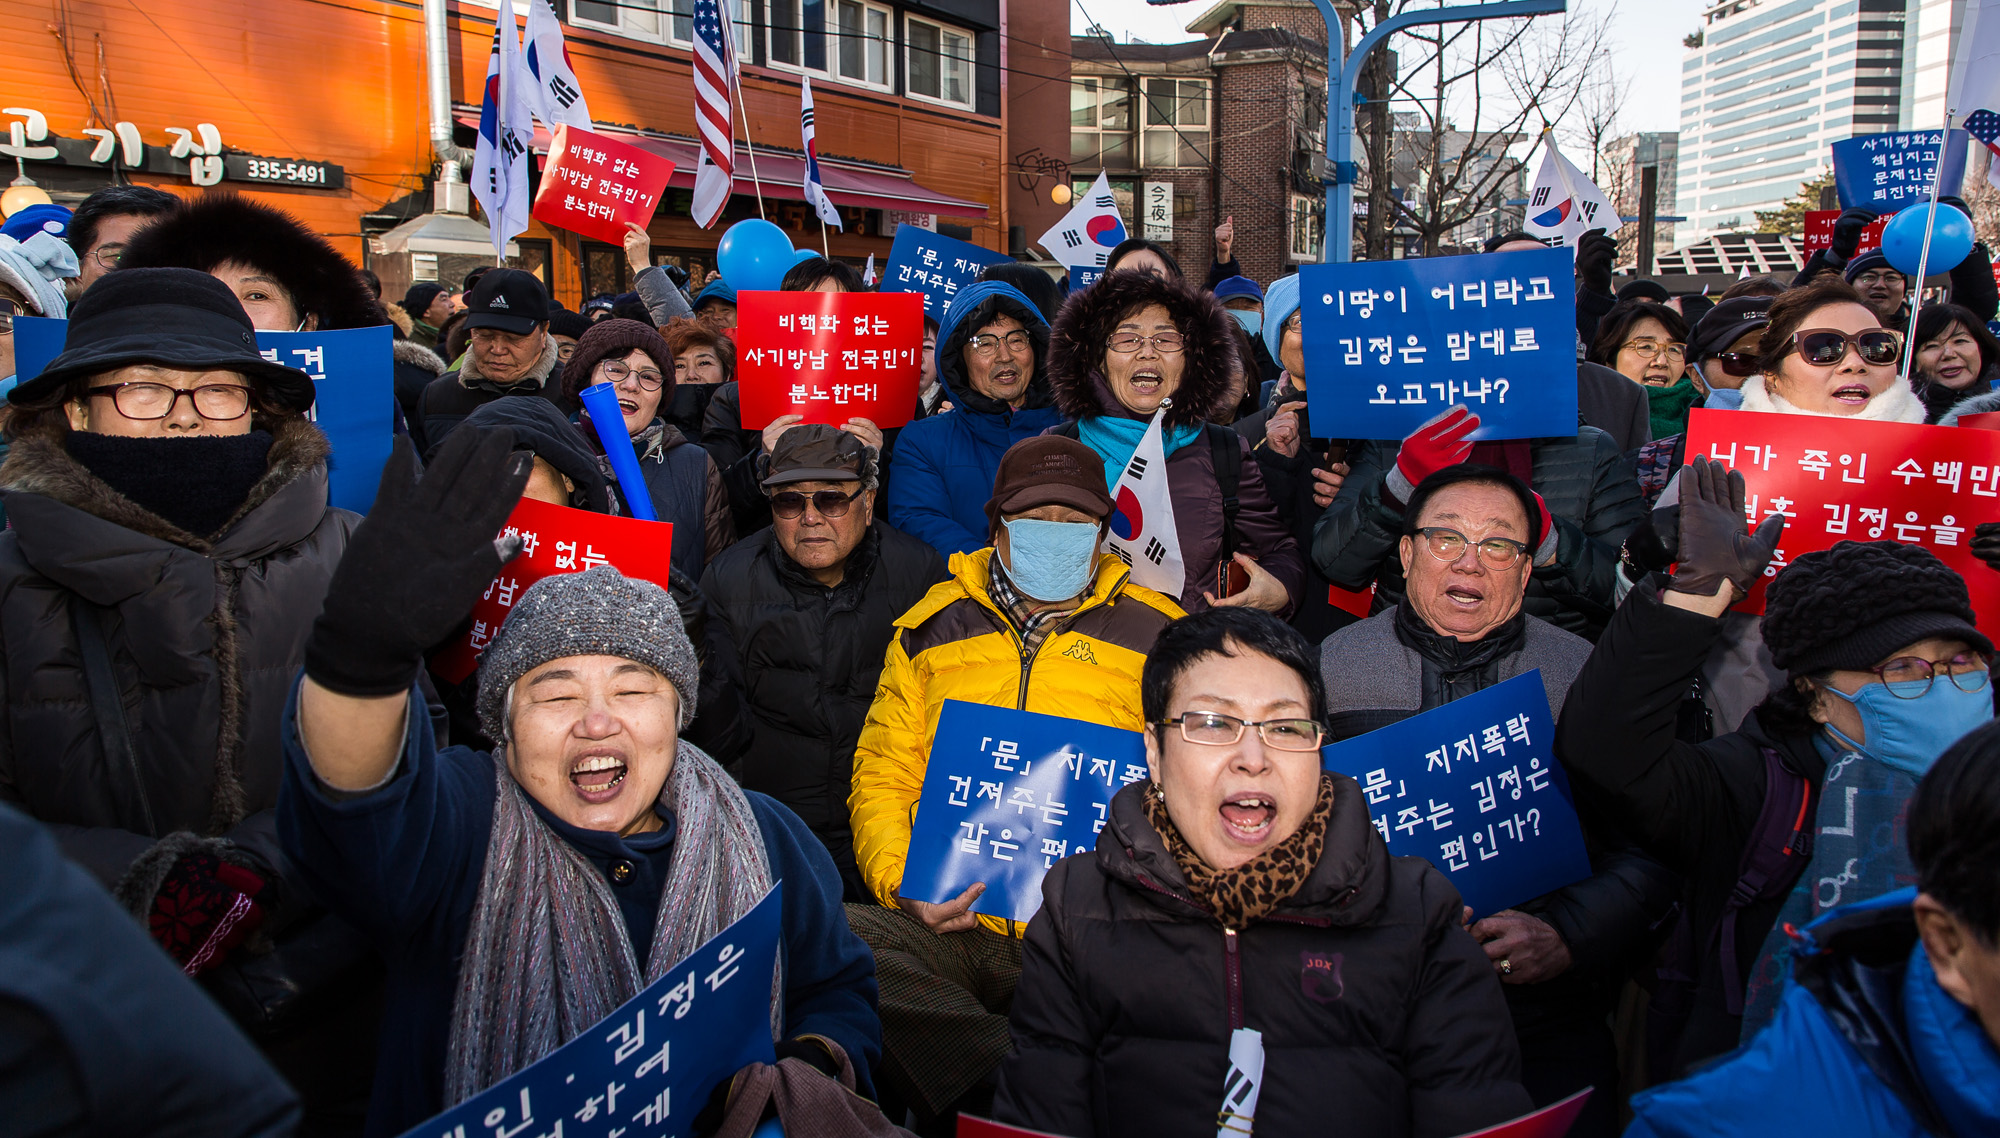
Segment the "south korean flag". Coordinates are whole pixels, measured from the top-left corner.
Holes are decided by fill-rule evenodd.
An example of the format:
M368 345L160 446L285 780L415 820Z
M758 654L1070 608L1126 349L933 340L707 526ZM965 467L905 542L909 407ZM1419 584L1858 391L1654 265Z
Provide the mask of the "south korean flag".
M1128 232L1118 211L1118 203L1105 174L1100 173L1088 191L1079 197L1068 213L1040 238L1039 242L1053 258L1071 270L1087 272L1093 280L1101 272L1111 250L1128 238Z
M1161 421L1173 403L1165 399L1150 423L1112 491L1114 507L1107 547L1131 567L1131 578L1136 583L1177 599L1184 592L1186 572L1168 485Z

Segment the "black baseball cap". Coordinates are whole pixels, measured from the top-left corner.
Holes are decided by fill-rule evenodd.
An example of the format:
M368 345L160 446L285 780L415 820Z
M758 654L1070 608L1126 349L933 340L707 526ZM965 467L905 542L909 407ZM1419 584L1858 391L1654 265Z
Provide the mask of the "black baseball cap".
M468 315L466 326L471 329L494 328L518 335L529 333L548 319L549 297L547 290L537 277L523 270L495 268L482 276L465 298Z
M1769 323L1769 310L1774 298L1766 296L1739 296L1720 302L1699 318L1689 338L1688 359L1696 364L1728 350L1731 344L1748 333L1762 328Z

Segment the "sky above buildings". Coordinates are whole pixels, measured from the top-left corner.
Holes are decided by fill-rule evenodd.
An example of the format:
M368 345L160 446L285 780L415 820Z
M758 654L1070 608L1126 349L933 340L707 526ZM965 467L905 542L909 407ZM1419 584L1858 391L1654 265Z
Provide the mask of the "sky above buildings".
M1613 63L1621 77L1630 81L1630 93L1619 126L1622 132L1679 130L1681 39L1700 25L1701 0L1571 0L1572 11L1611 12ZM1094 21L1113 33L1121 43L1130 36L1152 43L1171 43L1195 38L1184 31L1186 25L1208 6L1208 0L1194 0L1169 6L1150 6L1142 0L1071 0L1072 31L1083 34Z

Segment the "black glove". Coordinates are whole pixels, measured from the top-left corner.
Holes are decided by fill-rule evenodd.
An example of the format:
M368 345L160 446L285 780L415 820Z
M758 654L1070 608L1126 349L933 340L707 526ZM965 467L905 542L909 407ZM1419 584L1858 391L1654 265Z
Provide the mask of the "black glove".
M514 538L503 555L496 537L525 488L533 457L514 453L509 432L463 426L450 434L419 483L415 451L406 436L396 440L371 511L350 537L305 647L305 674L327 689L354 696L385 696L407 691L421 670L424 653L450 634L471 610L481 591L519 547Z
M1974 529L1974 538L1971 544L1971 552L1990 568L2000 572L2000 522L1978 523Z
M1864 230L1877 219L1878 214L1863 208L1855 207L1844 210L1835 221L1826 260L1836 267L1842 266L1854 256Z
M1775 545L1785 526L1784 514L1772 514L1750 534L1745 521L1745 481L1741 473L1697 456L1680 473L1679 564L1668 589L1702 597L1714 597L1727 581L1747 594L1775 555Z
M1631 579L1636 580L1647 574L1664 571L1673 565L1676 559L1676 550L1668 544L1663 535L1670 534L1677 544L1678 538L1678 523L1676 515L1671 528L1663 529L1669 523L1661 515L1665 511L1657 511L1636 525L1626 538L1621 549L1621 561L1632 570Z
M1617 242L1607 236L1603 229L1594 229L1585 233L1578 241L1575 262L1576 281L1579 290L1608 294L1611 290L1612 271L1618 250Z

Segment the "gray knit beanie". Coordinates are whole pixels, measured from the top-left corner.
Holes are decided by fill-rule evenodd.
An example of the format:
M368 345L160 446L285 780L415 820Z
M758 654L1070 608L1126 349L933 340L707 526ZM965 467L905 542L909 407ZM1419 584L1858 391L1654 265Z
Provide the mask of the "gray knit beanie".
M649 581L625 576L607 564L583 572L545 577L523 593L480 661L477 709L483 731L494 740L506 738L504 708L507 691L527 672L552 660L576 655L609 655L629 659L657 669L679 692L679 727L684 729L696 713L699 663L676 604L666 589Z

